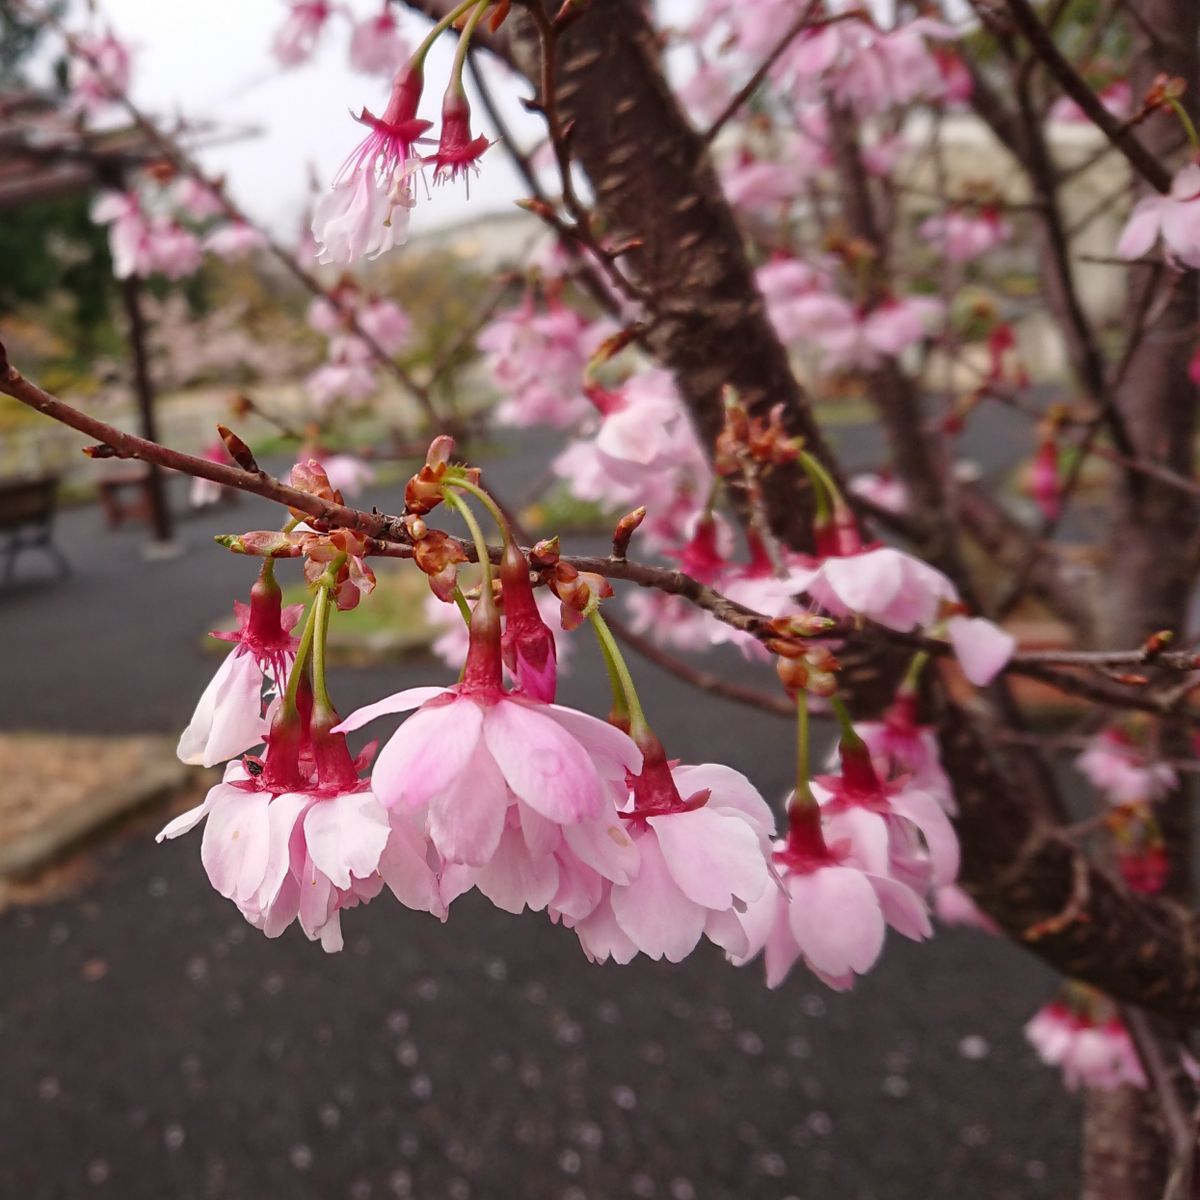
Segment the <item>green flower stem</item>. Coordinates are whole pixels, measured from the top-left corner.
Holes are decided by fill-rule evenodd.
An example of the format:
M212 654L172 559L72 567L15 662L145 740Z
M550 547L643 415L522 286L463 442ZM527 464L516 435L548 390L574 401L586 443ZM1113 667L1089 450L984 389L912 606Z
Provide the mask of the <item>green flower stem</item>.
M471 617L471 610L465 595L460 587L456 585L454 590L453 597L454 602L464 621L469 628Z
M314 616L313 659L313 691L315 705L330 714L334 709L328 693L326 678L326 650L331 606L330 601L330 590L327 586L319 585L313 607Z
M842 741L847 747L855 749L862 748L865 744L854 728L851 716L840 696L834 695L829 698L829 702L838 722Z
M649 728L630 673L614 637L599 611L595 610L589 615L604 654L614 683L614 698L623 697L629 714L631 735L635 741L640 733L648 732Z
M460 35L452 68L452 85L460 95L464 93L462 77L468 51L474 31L490 6L492 0L477 0L477 4L467 21Z
M816 457L807 451L801 450L800 455L800 461L803 468L811 477L815 475L821 482L826 494L834 507L842 508L846 506L845 499L830 473Z
M489 549L481 528L470 506L453 492L447 490L443 493L446 504L457 511L467 526L474 543L482 572L482 584L481 593L485 589L490 600L493 575Z
M410 69L414 68L419 71L423 71L425 60L429 51L439 36L471 9L472 5L478 4L480 0L465 0L453 9L437 22L415 52L410 61Z
M813 488L815 503L815 519L818 524L823 524L828 521L831 509L830 498L823 475L814 468L814 461L811 456L802 452L799 457L799 462Z
M482 488L464 479L451 477L446 480L448 485L458 488L475 497L485 506L495 522L504 540L511 540L511 534L506 516L491 495Z
M1190 144L1193 150L1200 150L1200 135L1198 135L1196 127L1190 116L1180 101L1176 98L1172 98L1168 103L1183 125Z
M630 720L630 712L626 692L620 671L600 630L600 626L593 618L593 628L596 633L598 642L609 679L613 698L611 715L628 724ZM592 618L598 617L598 613L593 613Z
M799 690L796 699L796 768L795 791L790 807L798 809L819 807L811 789L811 761L809 708L807 691Z
M297 698L300 681L314 641L316 604L309 606L296 655L288 680L286 691L283 699L281 716L294 717L297 712Z

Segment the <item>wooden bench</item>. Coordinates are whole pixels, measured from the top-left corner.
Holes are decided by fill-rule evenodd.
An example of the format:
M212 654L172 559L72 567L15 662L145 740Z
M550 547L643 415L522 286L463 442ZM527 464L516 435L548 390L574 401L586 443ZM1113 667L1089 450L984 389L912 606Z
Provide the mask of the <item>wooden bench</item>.
M57 476L14 481L0 481L0 543L6 556L3 581L7 585L14 578L16 559L22 550L43 549L54 561L61 576L71 573L69 564L52 539L54 518L57 506Z
M109 528L116 528L128 521L142 521L150 524L153 518L153 504L150 473L147 467L136 466L125 469L107 472L97 480L97 490L100 504Z

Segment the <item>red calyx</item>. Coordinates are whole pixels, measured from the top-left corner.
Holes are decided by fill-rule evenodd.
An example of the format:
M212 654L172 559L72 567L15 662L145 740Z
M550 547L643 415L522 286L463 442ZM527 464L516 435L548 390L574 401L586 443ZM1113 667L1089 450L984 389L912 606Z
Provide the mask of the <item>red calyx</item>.
M452 88L445 95L442 108L442 127L438 147L431 159L435 167L434 174L435 182L446 178L453 179L465 174L468 168L474 165L491 144L485 136L471 137L470 126L471 112L466 96Z

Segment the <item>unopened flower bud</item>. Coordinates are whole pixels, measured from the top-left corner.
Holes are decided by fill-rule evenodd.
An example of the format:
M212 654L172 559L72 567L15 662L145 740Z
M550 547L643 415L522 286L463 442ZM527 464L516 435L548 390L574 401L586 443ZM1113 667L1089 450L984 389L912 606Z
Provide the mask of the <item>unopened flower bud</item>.
M529 559L531 566L536 570L541 570L558 565L560 554L560 537L555 537L538 541L530 550Z
M641 506L622 517L617 524L614 531L612 546L612 557L621 560L625 559L629 544L634 533L644 520L647 514L646 506Z

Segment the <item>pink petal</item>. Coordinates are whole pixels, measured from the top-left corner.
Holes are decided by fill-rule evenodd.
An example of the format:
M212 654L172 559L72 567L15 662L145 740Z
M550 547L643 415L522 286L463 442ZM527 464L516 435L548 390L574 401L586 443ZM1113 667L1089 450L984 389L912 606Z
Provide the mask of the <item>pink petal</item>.
M637 845L625 827L625 823L611 807L608 813L596 819L561 827L566 847L574 857L606 879L618 884L627 884L635 877L639 869L640 857Z
M457 698L450 703L422 708L402 724L380 752L372 773L374 793L385 807L394 807L403 801L414 807L425 805L438 793L453 785L475 753L480 740L484 719L481 707L468 698Z
M1141 200L1134 208L1116 246L1116 256L1129 260L1141 258L1152 248L1158 236L1163 199L1157 196L1148 196Z
M595 766L582 745L551 718L530 705L510 700L502 700L487 709L483 729L484 739L511 790L537 812L561 824L573 823L597 815L602 811L603 788Z
M279 795L270 801L268 813L270 846L267 865L262 882L251 903L263 911L271 909L292 869L292 839L296 823L304 812L314 801L311 795L299 793Z
M268 863L270 847L268 806L271 798L268 793L252 793L231 789L232 793L214 799L205 828L201 851L201 860L215 889L222 895L237 902L248 901L263 883Z
M746 776L723 764L707 763L695 765L681 765L671 770L682 797L686 798L707 789L711 794L706 807L715 810L733 810L742 814L762 834L772 837L775 827L775 817L770 806Z
M949 638L964 674L970 682L978 686L986 686L1011 659L1016 646L1016 638L987 619L956 616L950 619L947 626Z
M740 924L737 913L731 908L723 911L710 910L705 924L704 933L709 940L726 951L726 955L735 957L745 954L749 944L747 934Z
M627 886L613 886L610 901L616 922L638 949L654 960L664 957L673 962L679 962L694 949L703 932L708 910L684 896L670 874L654 833L649 832L637 839L642 862L638 876Z
M350 888L352 875L362 879L374 874L389 836L389 820L383 808L368 790L316 801L304 818L304 834L309 854L314 864L337 887Z
M610 957L619 964L627 964L637 955L638 948L616 921L609 899L605 897L587 918L575 926L575 930L584 951L590 961L601 963L608 961Z
M658 847L671 875L685 896L709 909L722 910L731 908L735 900L747 902L759 899L768 885L769 872L759 835L753 826L739 817L724 815L705 806L691 811L649 818L647 822L657 835Z
M268 727L262 716L262 696L263 675L253 655L235 649L227 655L202 695L191 720L181 736L177 750L178 757L186 763L210 767L239 755L263 742Z
M628 735L604 721L565 706L551 705L544 711L582 745L591 757L600 775L624 785L626 773L639 773L642 765L642 753Z
M832 866L821 868L811 874L789 876L788 883L792 899L789 908L789 923L792 933L805 956L816 969L834 976L843 976L851 971L861 974L873 965L882 949L886 928L879 901L868 879L856 869Z
M426 686L407 689L379 701L356 710L332 730L336 733L345 733L354 731L383 715L409 711L422 705L445 692L447 688Z
M532 912L544 909L553 897L558 887L559 877L558 866L552 854L536 858L530 854L518 829L505 828L496 851L487 864L477 869L475 876L475 886L500 909L519 915L527 905Z
M899 881L881 876L870 876L869 881L877 896L887 923L904 936L917 941L924 940L932 935L932 926L926 904L914 891Z
M957 876L960 859L960 847L954 828L944 810L936 799L917 789L905 788L891 797L890 806L893 812L911 821L920 831L927 845L933 870L932 881L937 886L953 883Z
M495 852L504 829L509 799L504 780L492 757L480 744L476 752L455 778L430 800L428 823L430 838L437 849L447 861L479 866L485 864Z

